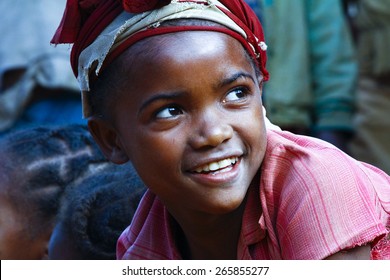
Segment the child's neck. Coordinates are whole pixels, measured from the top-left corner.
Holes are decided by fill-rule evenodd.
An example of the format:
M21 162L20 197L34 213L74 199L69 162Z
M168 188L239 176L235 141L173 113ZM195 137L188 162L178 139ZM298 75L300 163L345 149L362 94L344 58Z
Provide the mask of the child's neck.
M237 246L240 235L243 213L245 208L246 200L244 200L240 207L231 213L216 217L204 217L201 223L188 222L181 223L182 233L181 231L182 237L178 247L182 249L183 258L188 259L220 259L224 260L237 258Z

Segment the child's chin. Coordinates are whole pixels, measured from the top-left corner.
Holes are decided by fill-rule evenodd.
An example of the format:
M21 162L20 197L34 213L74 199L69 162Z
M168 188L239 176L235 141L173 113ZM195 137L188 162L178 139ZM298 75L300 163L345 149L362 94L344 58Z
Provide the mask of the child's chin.
M245 194L243 196L227 198L227 199L223 201L219 201L215 203L214 204L209 211L210 211L210 215L211 214L219 215L228 214L235 211L241 206L244 201Z

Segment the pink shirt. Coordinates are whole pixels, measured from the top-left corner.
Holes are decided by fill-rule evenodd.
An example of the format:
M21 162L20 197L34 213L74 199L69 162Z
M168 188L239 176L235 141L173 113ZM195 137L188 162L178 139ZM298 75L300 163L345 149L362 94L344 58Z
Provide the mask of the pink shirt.
M261 167L261 178L258 187L250 187L244 214L240 238L237 246L237 259L322 259L339 251L370 243L374 244L388 233L390 226L390 177L375 167L356 161L331 145L317 139L296 135L286 132L268 131L268 143L265 158ZM117 258L122 259L182 259L176 246L172 218L164 206L154 194L147 191L133 219L132 223L120 236L117 247ZM382 243L380 249L390 252L390 242Z

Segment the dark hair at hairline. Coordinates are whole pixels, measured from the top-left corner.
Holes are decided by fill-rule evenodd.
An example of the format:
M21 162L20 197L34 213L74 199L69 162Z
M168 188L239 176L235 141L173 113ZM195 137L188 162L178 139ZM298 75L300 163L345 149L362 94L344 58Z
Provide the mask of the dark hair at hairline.
M126 64L122 63L123 59L121 59L122 55L121 55L113 61L100 75L91 85L91 89L88 94L89 102L91 106L91 115L95 117L105 118L109 116L109 112L107 112L107 108L112 108L113 100L115 100L118 96L113 95L124 81L123 80L128 78L117 74L126 71L125 69L132 62ZM148 37L138 42L131 46L131 56L127 56L128 59L132 59L141 54L152 56L158 55L155 50L158 44L148 45L148 48L145 47L150 39L155 37ZM223 27L222 25L215 22L198 19L176 19L163 22L160 26L216 26ZM262 76L261 72L256 62L249 54L247 50L243 47L244 54L253 67L257 76ZM163 36L159 36L161 45L166 40L170 40ZM171 33L170 35L176 36L176 33Z

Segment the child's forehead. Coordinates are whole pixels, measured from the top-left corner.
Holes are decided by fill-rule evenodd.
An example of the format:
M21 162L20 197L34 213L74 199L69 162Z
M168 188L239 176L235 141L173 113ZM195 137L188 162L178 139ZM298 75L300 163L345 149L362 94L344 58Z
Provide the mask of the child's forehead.
M170 85L174 87L182 85L184 80L193 79L206 72L211 71L215 73L220 72L219 76L213 76L213 80L209 79L207 81L218 84L218 79L226 78L226 75L245 69L250 72L252 69L251 59L239 42L233 38L225 34L215 32L199 31L191 31L174 34L166 34L149 38L131 47L123 54L121 59L118 60L120 64L115 70L111 68L116 74L111 76L111 83L114 82L119 90L126 88L126 92L138 93L142 96L145 94L139 89L156 88L170 90ZM184 71L186 75L182 75Z
M249 60L249 55L247 55L244 47L234 38L222 33L210 31L182 31L184 32L179 32L164 34L143 39L130 47L123 55L121 60L124 61L124 66L131 67L131 65L125 60L137 58L150 61L150 62L157 61L167 55L169 59L175 57L183 55L183 59L190 62L195 50L196 54L203 54L224 56L224 55L228 56L228 52L237 50Z

